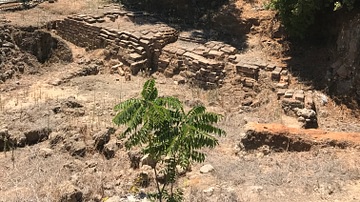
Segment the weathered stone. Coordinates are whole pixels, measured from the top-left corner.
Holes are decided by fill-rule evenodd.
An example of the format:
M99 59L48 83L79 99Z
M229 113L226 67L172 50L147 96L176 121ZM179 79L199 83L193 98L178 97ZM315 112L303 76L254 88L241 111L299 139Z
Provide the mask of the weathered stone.
M283 108L288 107L291 109L298 108L304 108L304 103L298 100L291 98L284 98L281 102Z
M282 68L278 67L277 67L272 71L271 76L272 80L277 81L281 80L280 79L280 74L282 70Z
M113 197L108 197L110 198L106 199L106 202L119 202L123 200L118 196L111 196Z
M60 195L61 193L59 201L62 202L76 202L83 201L83 194L78 187L74 186L70 181L64 181L58 188Z
M86 153L86 144L82 141L75 141L73 142L72 142L70 147L69 149L70 155L75 156L77 156L84 157Z
M276 67L276 65L270 64L268 64L265 68L266 71L273 71Z
M169 78L173 77L174 73L174 69L167 68L164 72L164 76L168 78Z
M224 54L223 52L214 50L210 50L208 53L208 55L212 58L223 58Z
M140 151L129 151L128 154L131 164L131 168L136 169L140 167L140 162L143 156Z
M176 55L181 56L186 52L186 51L182 49L179 49L176 51Z
M13 48L16 46L12 43L10 42L6 42L2 44L2 47L7 48Z
M160 58L158 62L158 66L161 68L165 68L169 65L170 61L170 59L168 58Z
M279 83L282 83L288 85L289 83L289 76L280 76L280 80Z
M207 189L203 190L203 193L207 196L209 197L213 195L214 189L214 187L210 187Z
M288 87L288 83L280 82L282 83L278 83L277 82L276 87L282 89L287 89Z
M290 89L286 91L284 95L285 98L292 98L294 94L294 90L292 89Z
M48 148L41 148L39 152L41 154L39 155L45 158L52 156L53 154L54 153L52 149Z
M245 99L241 101L242 106L250 106L253 102L252 98L250 97L249 97L245 98Z
M304 117L306 119L311 119L316 117L316 112L314 110L310 109L302 108L304 109L301 109L297 110L297 115L300 116Z
M305 95L303 90L297 90L296 92L295 90L294 96L293 94L294 99L298 100L302 102L306 101L305 100Z
M236 69L238 73L242 73L248 76L249 76L253 77L257 79L258 78L259 68L258 66L246 64L240 63L239 62L236 66Z
M222 51L228 54L235 54L235 53L237 49L234 47L228 46L226 46L220 49L220 51Z
M208 164L205 165L200 168L200 173L204 174L214 171L214 167L212 165Z
M174 82L176 82L176 84L185 84L186 83L186 79L183 77L179 75L175 75L173 78Z
M306 93L305 100L305 108L311 109L315 109L315 105L313 97L313 93L310 91Z
M97 20L93 18L92 18L85 19L85 22L90 23L93 24L91 23L96 23L97 21Z
M15 135L14 139L10 138L10 140L12 140L17 147L25 147L26 145L26 138L24 134L22 133Z
M279 89L278 88L277 93L278 98L280 98L280 97L285 95L286 89Z
M75 97L71 96L72 97L68 97L65 101L61 103L62 105L67 107L70 108L81 108L84 106L81 104L77 101L76 101Z
M205 57L198 55L194 53L188 52L187 52L183 54L183 56L188 57L199 62L200 64L211 65L215 64L216 63L212 61L205 58Z
M256 85L257 81L254 79L250 78L246 78L242 80L242 83L244 87L247 87L252 88Z
M105 19L103 18L99 18L95 20L97 21L95 22L101 23L105 22Z
M106 144L104 145L103 152L104 156L108 159L113 158L118 149L119 149L120 145L121 144L117 143L116 139L114 139L112 140Z
M110 138L110 135L114 133L115 131L115 129L113 128L110 128L102 130L97 133L93 135L94 145L97 150L101 150L103 149L105 144L109 142Z
M131 62L130 69L132 74L135 75L138 73L140 72L138 71L144 70L146 67L147 61L146 59L144 60L139 61L132 63Z
M228 58L228 60L232 62L236 60L236 55L230 55Z

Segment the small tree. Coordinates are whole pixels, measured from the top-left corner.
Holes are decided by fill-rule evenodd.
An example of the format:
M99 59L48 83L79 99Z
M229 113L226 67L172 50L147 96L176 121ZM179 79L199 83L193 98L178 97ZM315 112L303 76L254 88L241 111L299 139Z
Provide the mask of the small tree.
M205 147L212 148L218 145L218 140L212 135L225 135L225 131L213 125L223 117L219 114L207 112L205 106L196 106L186 113L181 102L176 97L159 97L157 88L155 86L155 80L151 79L145 83L139 99L135 98L127 100L115 106L117 114L112 121L118 125L126 125L127 127L121 135L121 138L126 138L125 145L128 150L136 146L140 146L144 155L147 155L157 163L152 167L155 174L155 178L157 191L153 196L160 201L182 201L182 196L181 190L174 191L174 185L178 176L178 168L187 169L192 162L203 162L206 155L200 150ZM158 179L160 174L165 175L165 182L161 185Z

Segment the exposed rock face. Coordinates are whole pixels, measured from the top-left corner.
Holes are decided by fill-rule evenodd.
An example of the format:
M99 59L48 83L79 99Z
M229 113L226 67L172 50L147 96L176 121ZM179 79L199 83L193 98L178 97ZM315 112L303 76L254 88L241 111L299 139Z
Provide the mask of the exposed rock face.
M337 51L336 56L337 60L332 64L327 74L329 80L332 88L331 90L336 94L344 96L351 96L357 99L358 103L360 100L360 58L358 57L360 50L360 15L357 15L348 23L342 28L337 40Z

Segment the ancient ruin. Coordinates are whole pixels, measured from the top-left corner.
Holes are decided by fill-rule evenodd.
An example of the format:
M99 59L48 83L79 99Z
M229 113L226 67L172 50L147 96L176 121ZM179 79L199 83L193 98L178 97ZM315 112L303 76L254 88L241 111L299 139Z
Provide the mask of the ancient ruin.
M226 137L219 138L219 146L209 152L206 162L178 171L181 175L176 188L184 190L185 201L288 201L292 196L294 201L357 201L360 197L358 193L360 129L358 108L352 108L353 99L358 93L357 48L344 39L355 38L355 32L343 30L337 42L340 57L324 72L327 82L325 88L320 88L296 70L297 65L289 55L291 45L274 11L265 9L262 2L237 0L224 5L218 10L210 12L199 21L212 21L208 26L184 26L179 19L171 19L158 14L129 8L120 3L97 1L32 1L0 0L0 173L4 173L0 178L0 201L148 201L148 192L156 190L152 167L154 160L138 151L126 151L124 141L117 138L123 128L113 125L114 106L122 101L138 97L139 90L147 79L154 78L164 96L174 96L184 103L186 110L197 105L205 105L208 110L221 114L224 118L219 125L228 133ZM235 24L235 29L220 31ZM358 22L354 20L349 23L357 27ZM161 176L162 183L166 181L166 176ZM346 56L347 51L353 53Z

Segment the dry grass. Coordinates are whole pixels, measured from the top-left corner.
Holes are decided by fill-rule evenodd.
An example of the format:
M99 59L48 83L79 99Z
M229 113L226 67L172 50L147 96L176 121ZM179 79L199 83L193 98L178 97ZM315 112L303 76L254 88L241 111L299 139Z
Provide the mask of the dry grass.
M234 201L300 201L305 198L309 201L316 201L324 199L346 201L351 201L352 197L359 197L358 193L349 192L344 188L351 182L359 180L360 172L359 164L360 160L357 150L350 149L343 151L328 148L326 149L315 150L311 152L275 153L271 153L268 155L260 155L261 151L245 154L236 159L228 156L225 160L221 153L216 149L209 154L208 163L214 166L215 170L213 176L217 178L216 183L206 185L209 187L214 187L218 189L234 189L238 199ZM197 192L197 196L202 199L197 201L204 201L209 199L202 194L203 188ZM219 194L214 194L213 198L219 197ZM205 179L210 177L203 176ZM195 185L192 189L196 189ZM289 198L290 194L293 197Z
M99 6L106 4L111 1L103 0L59 0L54 4L52 4L44 3L40 5L40 8L50 14L55 15L69 15L83 13L96 13Z

